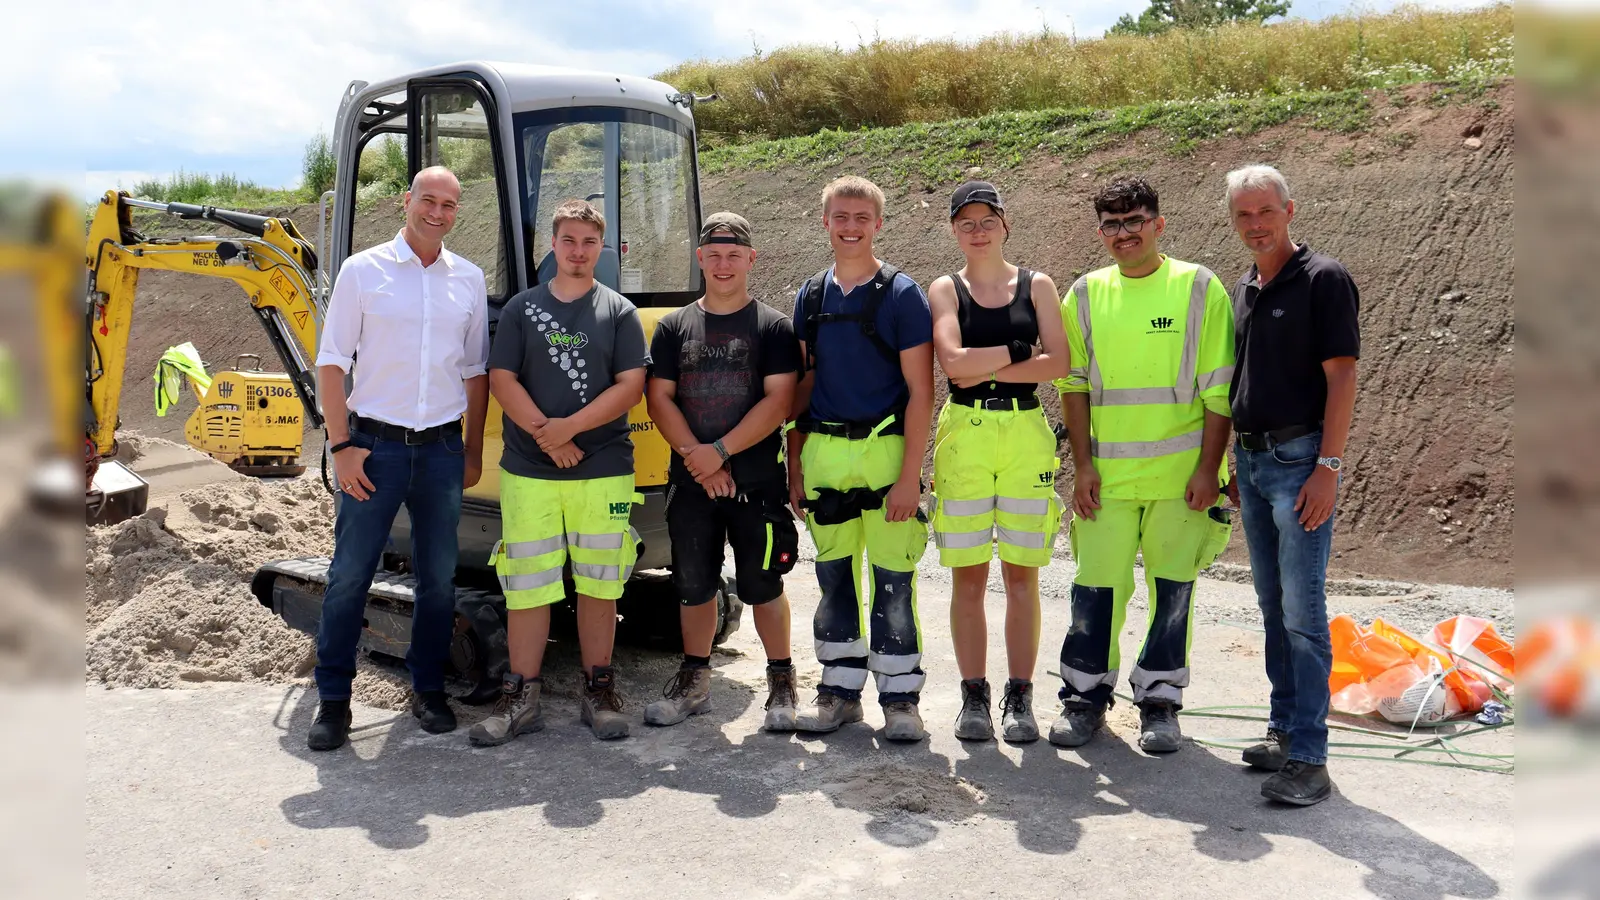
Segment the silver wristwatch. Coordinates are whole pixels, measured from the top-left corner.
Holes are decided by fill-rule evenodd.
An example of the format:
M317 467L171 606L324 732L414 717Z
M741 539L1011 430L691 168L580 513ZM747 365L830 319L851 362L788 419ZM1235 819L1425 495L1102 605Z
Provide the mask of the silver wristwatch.
M1336 473L1340 472L1342 468L1342 459L1339 457L1320 457L1316 460L1318 465L1327 467L1332 471Z

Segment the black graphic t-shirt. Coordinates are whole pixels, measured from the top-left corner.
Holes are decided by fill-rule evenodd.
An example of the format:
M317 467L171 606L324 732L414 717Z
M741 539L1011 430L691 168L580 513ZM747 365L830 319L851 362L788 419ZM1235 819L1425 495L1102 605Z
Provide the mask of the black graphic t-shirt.
M511 370L547 418L563 418L578 412L614 383L615 374L648 366L649 360L639 313L629 300L598 282L589 293L571 302L558 301L543 284L514 295L501 312L489 358L489 368ZM559 469L528 431L532 424L515 422L504 415L502 468L517 476L558 480L589 479L633 474L633 449L626 414L573 438L585 456L575 468Z
M775 309L754 300L739 311L728 315L708 314L695 302L660 319L651 342L651 376L676 382L675 400L697 440L705 444L717 441L733 429L764 396L763 379L770 375L797 372L800 364L799 347L791 321ZM780 459L781 435L777 431L730 459L731 471L739 490L782 482L786 476ZM672 455L671 478L681 481L692 480L678 455Z

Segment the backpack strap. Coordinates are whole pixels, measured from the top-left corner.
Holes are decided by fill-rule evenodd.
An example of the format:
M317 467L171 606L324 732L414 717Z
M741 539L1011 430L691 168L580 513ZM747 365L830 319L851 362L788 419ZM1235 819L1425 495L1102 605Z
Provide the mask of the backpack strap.
M816 366L816 343L821 323L854 321L886 361L898 366L899 354L877 331L876 318L884 300L892 286L893 280L902 270L885 262L870 283L870 292L861 311L853 313L825 313L821 311L823 295L830 269L825 269L807 281L802 289L801 298L805 313L802 324L803 337L807 346L807 366L813 370Z

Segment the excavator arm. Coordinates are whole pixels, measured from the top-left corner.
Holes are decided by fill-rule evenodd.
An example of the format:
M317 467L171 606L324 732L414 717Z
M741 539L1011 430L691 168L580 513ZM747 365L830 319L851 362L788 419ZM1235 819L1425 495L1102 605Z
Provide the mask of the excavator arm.
M87 338L86 342L87 436L97 456L115 456L119 403L139 276L145 270L173 271L226 279L240 285L302 400L307 419L314 427L323 428L313 364L323 314L316 288L316 251L289 220L189 204L133 200L124 192L109 191L99 201L89 227L85 255L88 277ZM238 237L148 238L132 227L132 208L156 209L179 218L218 222L243 233Z

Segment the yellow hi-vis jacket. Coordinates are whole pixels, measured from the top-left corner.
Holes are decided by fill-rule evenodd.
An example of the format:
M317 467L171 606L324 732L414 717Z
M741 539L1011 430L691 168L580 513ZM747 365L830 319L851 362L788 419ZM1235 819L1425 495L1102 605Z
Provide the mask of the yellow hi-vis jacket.
M1205 410L1231 416L1228 397L1235 360L1233 317L1230 297L1218 277L1196 264L1165 257L1158 271L1142 278L1125 278L1115 265L1090 272L1076 281L1062 306L1070 357L1068 376L1055 382L1060 393L1088 393L1091 410L1090 446L1093 462L1102 479L1102 497L1147 500L1182 498L1199 460Z

